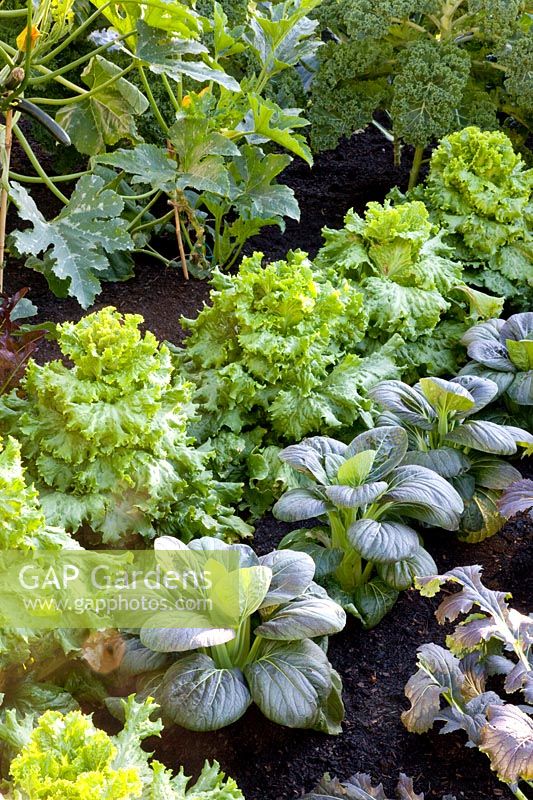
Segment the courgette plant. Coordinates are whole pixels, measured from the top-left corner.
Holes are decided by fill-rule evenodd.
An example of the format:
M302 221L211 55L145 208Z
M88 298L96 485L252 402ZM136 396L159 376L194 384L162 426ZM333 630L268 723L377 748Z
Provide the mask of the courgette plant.
M203 538L192 541L188 547L192 552L226 551L239 556L239 567L234 579L239 582L240 616L238 627L215 627L166 629L145 627L140 632L141 643L152 652L177 654L178 658L149 688L162 707L166 718L186 728L199 731L217 730L239 719L253 701L266 717L279 724L296 728L311 728L338 735L344 711L341 698L341 680L327 659L324 636L341 631L346 621L344 610L313 582L315 568L312 559L304 553L278 551L259 557L247 545L228 545ZM178 550L188 549L183 543L171 537L160 537L155 544L155 549ZM228 561L228 571L235 572L234 565Z
M317 562L331 594L369 628L375 626L397 601L399 591L411 587L414 576L428 574L434 567L433 559L423 547L418 533L403 522L405 517L450 530L458 529L463 503L459 494L445 479L426 467L403 464L408 448L408 434L397 425L378 428L360 434L349 445L327 437L313 437L282 450L281 459L314 481L315 487L289 490L274 506L274 515L283 521L292 522L320 517L329 522L329 529L302 529L288 534L279 545L309 552Z
M494 381L471 375L463 375L448 381L438 378L424 378L413 388L399 381L385 381L372 388L371 397L387 411L377 422L386 426L393 424L401 425L408 433L409 451L404 458L404 463L421 465L433 470L448 480L458 491L464 501L464 511L461 517L459 537L470 542L478 542L496 533L505 521L498 511L497 504L501 491L521 478L520 471L496 456L517 454L519 447L533 444L533 436L525 430L512 426L501 425L491 421L471 418L487 407L497 394L498 388Z

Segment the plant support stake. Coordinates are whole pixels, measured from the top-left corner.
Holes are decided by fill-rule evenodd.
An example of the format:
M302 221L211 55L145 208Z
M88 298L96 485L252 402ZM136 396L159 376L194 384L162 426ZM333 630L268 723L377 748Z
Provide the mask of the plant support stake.
M174 215L176 234L184 279L189 281L189 276L184 246L181 231L181 224L179 204L176 200L170 201L170 203L174 211Z
M5 117L5 138L3 159L2 182L2 187L0 203L0 293L3 293L4 287L4 273L5 251L6 229L7 214L9 198L8 188L9 184L9 171L12 143L13 115L13 109L8 107Z

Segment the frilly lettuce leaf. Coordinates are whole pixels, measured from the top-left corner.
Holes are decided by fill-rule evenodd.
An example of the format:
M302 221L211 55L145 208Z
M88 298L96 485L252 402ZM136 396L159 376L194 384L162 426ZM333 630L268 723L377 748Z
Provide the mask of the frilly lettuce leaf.
M322 270L315 268L304 252L290 252L285 260L263 266L260 252L244 260L236 276L216 272L212 280L211 306L205 307L196 320L183 321L190 332L183 349L172 348L183 374L196 384L195 400L203 413L201 420L193 425L193 430L200 440L214 447L217 474L235 479L247 475L250 481L249 502L257 508L265 507L266 494L261 501L256 492L266 473L271 471L273 450L268 451L268 466L262 456L263 448L273 448L305 435L371 423L371 405L366 395L368 388L381 378L398 374L395 353L402 340L396 338L391 346L379 348L367 360L355 354L356 345L363 338L367 318L360 291L347 280L329 281ZM235 457L231 471L222 443L227 444ZM281 479L279 489L285 488L286 476Z
M23 398L13 392L0 401L0 428L17 431L27 471L40 493L41 502L48 522L76 532L84 523L109 543L136 532L152 539L166 525L190 538L198 533L231 536L249 533L249 528L234 515L228 505L241 497L238 484L217 485L206 466L207 455L192 447L187 427L194 415L190 385L175 375L170 353L150 332L140 333L141 316L123 315L107 307L75 323L65 323L58 327L60 349L73 363L72 368L57 360L40 367L31 361L23 380Z
M472 321L495 316L501 312L503 300L477 291L465 283L462 263L452 259L453 250L444 240L444 233L433 224L424 203L415 199L393 207L388 199L383 206L374 202L369 203L364 218L350 210L346 216L344 229L339 230L323 229L325 242L314 263L332 283L348 280L362 293L369 321L365 340L356 348L367 355L371 351L373 338L384 343L394 334L400 334L405 341L397 357L407 375L416 377L420 374L440 374L456 371L458 359L465 357L457 341Z
M183 773L183 769L174 777L157 761L150 762L150 754L141 748L142 741L151 735L159 735L162 725L160 721L150 719L158 713L158 707L151 698L138 704L132 696L122 702L125 720L123 731L112 737L94 726L92 717L75 710L65 714L51 710L47 711L36 721L31 715L18 719L11 712L0 729L0 739L19 752L11 762L10 773L15 800L64 800L86 800L90 798L106 800L186 800L243 800L243 796L232 778L226 779L217 762L206 763L197 781L188 788L189 780Z

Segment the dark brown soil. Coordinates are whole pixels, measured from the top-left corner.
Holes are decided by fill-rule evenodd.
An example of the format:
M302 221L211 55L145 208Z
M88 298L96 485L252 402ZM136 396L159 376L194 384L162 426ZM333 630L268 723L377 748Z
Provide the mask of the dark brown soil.
M445 634L433 617L436 601L429 601L413 591L404 593L394 609L377 628L367 633L352 619L343 633L331 639L330 659L343 678L346 718L342 736L336 737L274 726L252 708L242 720L226 729L205 735L174 728L164 733L161 740L150 742L160 760L175 770L183 765L187 774L197 774L205 758L218 760L225 771L235 777L249 800L288 800L310 790L326 770L343 778L362 770L383 781L390 795L400 770L414 776L418 790L425 791L427 800L453 794L460 800L487 800L512 795L491 772L487 758L475 750L464 749L462 734L415 736L407 733L400 722L400 712L406 705L403 688L415 668L417 646L427 641L443 642ZM408 168L395 169L390 145L372 128L331 153L321 155L312 171L299 162L287 170L286 180L295 189L302 208L302 224L288 223L285 234L270 229L252 243L269 258L282 258L287 249L299 247L314 254L319 246L322 226L339 226L346 211L352 206L361 212L368 200L381 200L395 182L405 186ZM426 543L442 572L457 565L481 563L488 586L513 592L517 608L527 613L533 598L533 522L525 515L506 526L499 535L477 546L460 544L453 534L427 534ZM184 282L177 271L152 264L139 265L135 278L127 283L106 286L95 308L110 304L125 312L141 313L157 337L178 343L183 337L178 323L180 316L194 317L208 296L208 285L198 281ZM53 299L40 275L22 270L7 272L8 291L28 284L42 320L78 320L84 313L74 301ZM269 517L258 524L255 545L259 552L271 551L288 528ZM53 344L45 343L39 356L41 360L57 355Z

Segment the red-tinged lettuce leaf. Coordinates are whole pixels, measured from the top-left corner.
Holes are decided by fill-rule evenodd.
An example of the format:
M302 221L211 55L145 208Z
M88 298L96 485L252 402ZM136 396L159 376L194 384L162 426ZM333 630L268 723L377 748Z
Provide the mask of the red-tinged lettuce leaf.
M35 308L25 298L29 288L22 288L11 297L5 294L0 296L0 393L8 391L18 384L24 372L26 363L36 350L40 341L46 335L46 330L40 326L22 326L20 320L24 317L35 313Z

